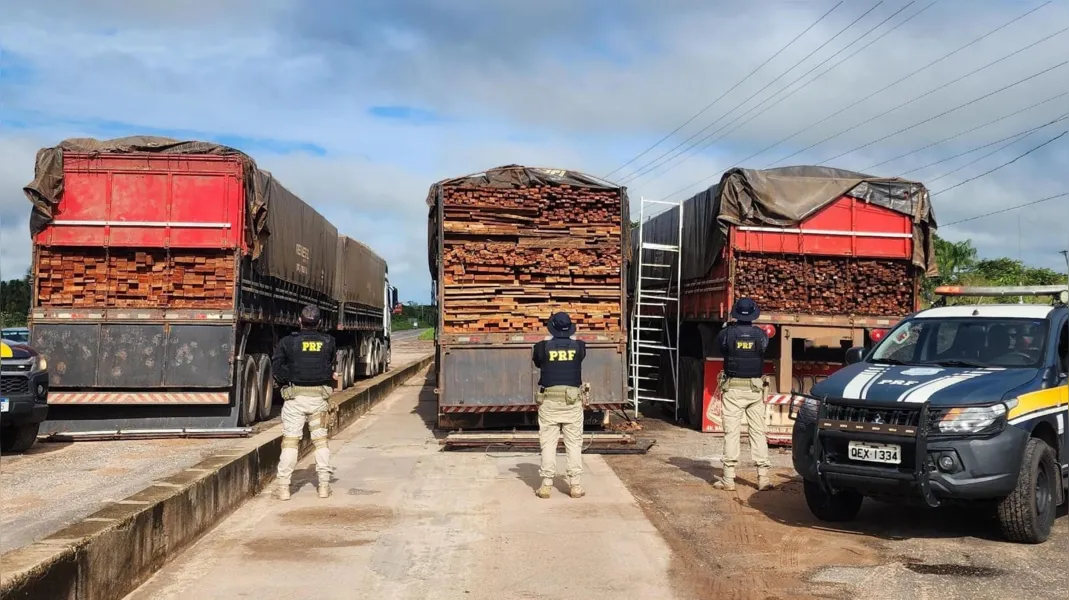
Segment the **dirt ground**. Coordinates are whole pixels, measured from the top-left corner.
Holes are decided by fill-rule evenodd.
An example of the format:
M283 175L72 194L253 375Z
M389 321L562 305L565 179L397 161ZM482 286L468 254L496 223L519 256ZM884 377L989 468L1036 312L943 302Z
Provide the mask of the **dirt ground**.
M996 523L985 515L958 509L929 510L892 506L867 500L856 522L832 527L813 518L806 507L801 482L791 467L789 449L772 450L775 490L756 493L756 474L748 460L748 447L743 444L743 460L735 494L716 491L710 485L721 474L722 438L678 427L651 417L643 421L645 432L658 440L646 456L606 456L607 461L625 484L672 549L671 577L680 598L758 600L819 598L912 599L1069 598L1069 521L1063 508L1050 541L1037 547L1002 542Z

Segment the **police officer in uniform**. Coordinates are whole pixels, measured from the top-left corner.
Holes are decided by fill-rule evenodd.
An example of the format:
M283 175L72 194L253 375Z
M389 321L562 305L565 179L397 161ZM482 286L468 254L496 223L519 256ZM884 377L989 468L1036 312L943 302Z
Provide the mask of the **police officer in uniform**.
M752 325L761 313L753 299L743 297L737 300L730 314L735 321L720 332L717 341L724 357L724 369L720 383L722 394L725 436L725 444L722 479L713 484L716 489L734 491L736 470L740 453L740 430L742 418L746 418L752 459L758 470L758 489L764 491L772 488L769 476L770 464L767 447L767 431L763 370L764 357L768 344L767 334L760 328Z
M301 329L280 341L272 358L274 376L282 386L282 395L285 401L281 413L283 432L282 448L277 470L278 499L289 500L291 477L298 458L298 449L306 420L314 444L319 498L330 497L330 481L332 472L328 442L327 418L329 407L328 399L334 387L334 372L336 349L334 338L316 330L320 322L320 311L316 306L307 305L300 314Z
M584 409L588 388L582 381L582 363L587 350L583 341L572 339L577 329L567 313L559 312L550 317L548 327L551 337L536 344L533 351L533 363L540 369L539 390L536 399L538 406L538 420L540 432L541 464L540 475L543 481L536 493L538 497L545 499L550 498L557 465L556 449L562 430L567 457L567 474L570 488L569 495L573 498L582 498L585 494L580 484L582 469L582 444Z

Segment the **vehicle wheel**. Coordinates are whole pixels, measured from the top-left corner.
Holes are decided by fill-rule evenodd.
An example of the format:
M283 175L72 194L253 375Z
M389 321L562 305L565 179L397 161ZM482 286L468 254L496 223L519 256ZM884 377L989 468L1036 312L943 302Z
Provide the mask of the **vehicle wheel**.
M336 374L338 382L343 390L348 387L348 379L346 375L347 348L341 348L336 351L336 356L335 360L336 364Z
M863 501L863 496L854 490L844 490L829 495L819 483L804 480L804 493L807 504L812 514L822 521L831 522L838 522L851 521L857 516Z
M346 350L345 372L345 376L348 388L354 385L356 381L356 364L357 356L355 348L350 348Z
M255 355L246 355L241 376L239 415L239 425L245 427L250 426L256 422L259 412L258 407L260 398L258 376L258 362Z
M258 407L258 417L261 422L270 419L274 396L273 368L269 355L262 354L258 356L258 373L257 378L260 394L259 393L260 401Z
M29 449L36 441L40 427L40 423L7 427L0 431L0 450L6 453L11 452L23 452Z
M1054 487L1062 482L1053 450L1043 441L1032 437L1026 446L1016 487L1013 492L999 503L998 516L1001 529L1007 539L1014 542L1035 544L1044 542L1048 539L1055 519L1057 491Z

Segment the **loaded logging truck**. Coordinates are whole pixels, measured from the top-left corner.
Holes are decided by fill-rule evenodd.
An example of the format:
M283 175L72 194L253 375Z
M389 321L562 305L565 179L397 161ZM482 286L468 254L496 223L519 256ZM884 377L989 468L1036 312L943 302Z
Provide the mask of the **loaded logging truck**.
M765 369L771 385L766 390L769 443L790 444L793 420L789 419L791 392L808 392L815 384L843 366L846 349L880 340L888 328L919 308L920 284L926 273L935 274L933 243L935 222L926 187L919 182L874 176L825 167L799 166L764 170L735 168L725 173L718 184L682 202L682 226L678 205L641 224L632 239L633 251L629 280L638 324L631 335L641 334L639 352L632 351L632 385L639 395L673 399L674 368L679 374L677 406L680 419L703 432L724 431L718 384L724 361L715 341L736 298L753 298L762 312L756 323L770 336ZM642 356L653 353L660 355L644 362ZM668 288L656 281L671 278ZM679 316L678 339L674 325Z
M117 429L152 430L187 428L202 434L219 434L269 418L276 391L269 358L278 340L296 329L301 308L310 303L320 307L324 328L337 337L338 388L350 387L358 377L374 376L390 368L391 307L398 307L396 288L390 287L386 262L363 244L339 234L334 226L241 151L210 143L137 136L113 140L72 139L38 152L34 181L24 187L32 208L33 298L30 319L31 345L50 361L50 419L44 424L46 431L113 433Z

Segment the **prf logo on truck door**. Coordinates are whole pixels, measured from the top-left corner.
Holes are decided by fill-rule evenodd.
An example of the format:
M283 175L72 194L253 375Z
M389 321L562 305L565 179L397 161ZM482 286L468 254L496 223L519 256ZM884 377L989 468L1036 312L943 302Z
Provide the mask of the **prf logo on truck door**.
M309 271L308 265L310 261L310 252L308 248L298 243L296 246L296 254L299 259L296 266L298 273L308 275Z

